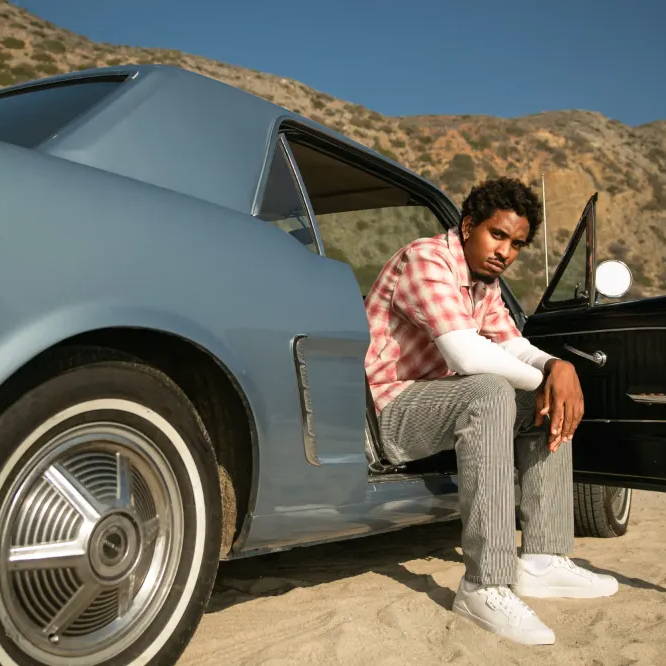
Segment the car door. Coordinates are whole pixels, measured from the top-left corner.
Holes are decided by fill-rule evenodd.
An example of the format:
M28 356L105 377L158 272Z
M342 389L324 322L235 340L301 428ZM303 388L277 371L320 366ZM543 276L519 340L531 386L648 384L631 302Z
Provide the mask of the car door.
M585 395L585 414L574 438L574 473L576 480L606 485L642 488L666 491L666 298L661 297L629 302L609 301L598 292L596 282L595 194L588 202L553 279L534 314L529 317L523 332L536 346L575 365Z

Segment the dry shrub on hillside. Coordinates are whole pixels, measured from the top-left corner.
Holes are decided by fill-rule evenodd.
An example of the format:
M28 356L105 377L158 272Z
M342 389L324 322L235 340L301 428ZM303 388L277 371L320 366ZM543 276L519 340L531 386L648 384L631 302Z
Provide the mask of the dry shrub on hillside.
M39 63L35 65L35 69L40 72L48 76L52 76L57 74L62 71L53 63L44 62L46 63Z
M64 42L58 39L45 39L40 45L41 49L48 52L60 54L65 53L66 49Z
M463 153L457 153L449 163L448 167L442 174L442 179L448 189L460 192L464 190L474 181L475 175L475 166L474 161L470 155Z
M11 71L14 76L17 83L33 79L38 78L38 74L36 70L29 64L25 63L21 63L17 65L12 67Z
M32 53L31 57L33 61L50 62L54 62L54 59L49 53L38 51Z
M358 114L354 114L348 121L353 125L365 129L374 129L374 124L368 117Z
M12 37L7 37L2 40L2 43L6 48L15 50L19 49L23 49L25 47L25 43L23 40Z

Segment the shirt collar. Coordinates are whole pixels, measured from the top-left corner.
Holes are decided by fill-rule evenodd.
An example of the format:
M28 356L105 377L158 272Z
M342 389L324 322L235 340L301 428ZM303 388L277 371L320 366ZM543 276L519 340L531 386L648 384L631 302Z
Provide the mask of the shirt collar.
M483 297L490 286L481 281L473 282L465 257L458 227L454 227L448 230L445 236L449 249L455 261L456 275L459 285L473 290L477 297L477 300Z
M464 254L458 226L448 230L446 237L449 249L455 261L456 275L458 282L460 286L471 287L472 281L468 266Z

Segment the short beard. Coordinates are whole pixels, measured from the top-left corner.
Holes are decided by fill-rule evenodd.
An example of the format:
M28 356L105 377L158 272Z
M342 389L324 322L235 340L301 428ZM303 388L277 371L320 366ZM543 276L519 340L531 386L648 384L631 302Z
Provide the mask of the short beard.
M499 278L491 276L473 272L470 271L471 276L473 281L480 281L486 284L491 284Z

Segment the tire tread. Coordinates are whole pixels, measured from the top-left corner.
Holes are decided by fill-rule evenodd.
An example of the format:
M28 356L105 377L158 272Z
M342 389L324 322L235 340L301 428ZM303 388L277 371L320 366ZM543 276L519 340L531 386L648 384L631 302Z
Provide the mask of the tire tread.
M586 483L574 483L573 493L575 534L580 537L593 537L610 538L620 536L626 532L628 519L623 524L614 519L607 504L608 494L605 486Z

